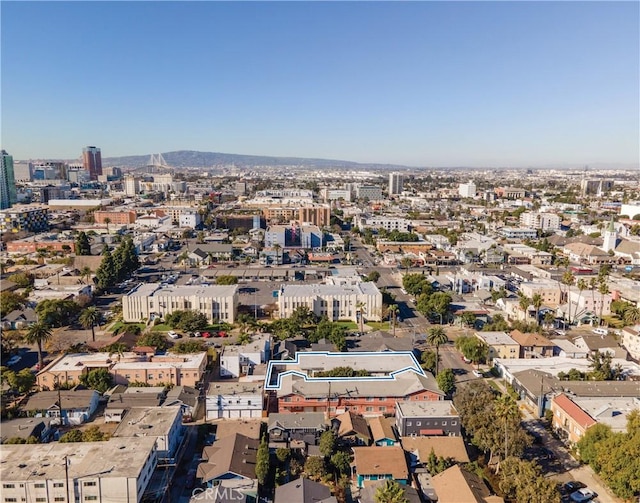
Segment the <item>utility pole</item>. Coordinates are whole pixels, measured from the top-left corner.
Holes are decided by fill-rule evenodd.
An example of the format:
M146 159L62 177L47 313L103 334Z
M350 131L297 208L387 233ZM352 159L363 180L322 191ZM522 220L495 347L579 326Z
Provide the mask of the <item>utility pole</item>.
M65 467L65 471L66 491L66 503L70 503L69 494L69 484L68 459L68 455L66 455L62 458L64 459Z

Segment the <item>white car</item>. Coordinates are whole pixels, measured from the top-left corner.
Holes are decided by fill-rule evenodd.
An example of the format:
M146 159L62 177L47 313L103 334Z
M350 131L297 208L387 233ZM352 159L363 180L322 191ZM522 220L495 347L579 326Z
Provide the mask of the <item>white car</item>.
M570 500L577 503L581 503L586 502L591 500L597 496L597 494L591 490L587 488L582 488L570 494Z
M484 377L484 375L481 371L477 370L473 370L473 375L477 377Z
M169 331L168 334L169 337L173 339L179 339L180 337L180 335L174 331Z

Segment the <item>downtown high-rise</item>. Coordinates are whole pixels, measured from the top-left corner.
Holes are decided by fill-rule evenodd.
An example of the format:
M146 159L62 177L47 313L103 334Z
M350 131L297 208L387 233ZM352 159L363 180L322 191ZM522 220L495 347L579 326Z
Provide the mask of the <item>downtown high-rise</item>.
M403 178L402 174L398 173L389 173L389 186L388 193L389 191L389 196L401 194L403 190Z
M0 155L0 209L10 208L17 200L17 196L13 161L13 157L4 150L1 150Z
M83 149L83 165L84 169L88 172L91 180L97 180L98 176L102 175L102 168L101 153L100 149L94 146L88 146Z

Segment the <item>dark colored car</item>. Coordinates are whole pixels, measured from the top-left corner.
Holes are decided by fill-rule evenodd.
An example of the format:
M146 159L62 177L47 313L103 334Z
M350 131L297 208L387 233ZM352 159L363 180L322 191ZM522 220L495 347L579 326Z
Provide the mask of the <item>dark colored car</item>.
M587 486L581 482L577 481L569 481L561 486L560 489L561 494L570 494L578 490L579 489L584 488Z

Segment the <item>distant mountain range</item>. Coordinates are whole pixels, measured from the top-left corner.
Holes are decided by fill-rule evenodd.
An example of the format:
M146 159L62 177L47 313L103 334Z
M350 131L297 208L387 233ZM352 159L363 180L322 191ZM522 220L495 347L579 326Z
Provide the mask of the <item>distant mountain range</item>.
M407 169L407 166L387 164L366 164L340 160L290 157L282 157L262 156L181 150L161 154L167 165L176 168L211 168L234 165L241 167L250 167L267 166L271 167L286 166L296 166L314 168L362 169L378 169L382 170L397 169ZM151 159L151 154L146 155L139 155L103 158L103 165L136 168L147 166Z

